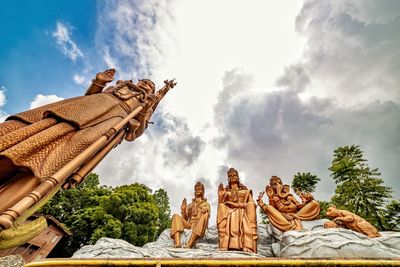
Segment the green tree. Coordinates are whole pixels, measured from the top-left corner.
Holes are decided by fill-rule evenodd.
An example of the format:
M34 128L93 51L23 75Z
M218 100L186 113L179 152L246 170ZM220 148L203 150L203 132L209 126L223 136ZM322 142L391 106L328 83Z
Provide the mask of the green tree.
M99 185L98 175L94 174L90 174L86 180L75 189L66 190L62 190L51 199L42 209L42 213L51 215L66 225L71 231L73 235L62 242L57 248L53 256L62 257L69 257L78 249L83 245L95 243L100 237L107 237L123 239L135 245L140 246L155 240L159 213L159 208L150 188L142 184L137 183L113 188Z
M330 168L331 176L337 185L332 201L338 208L346 209L357 214L376 226L381 230L385 230L383 212L386 200L391 197L391 188L383 185L383 180L379 178L380 174L377 168L372 170L367 164L367 160L363 158L363 154L358 145L338 147L334 152L334 157Z
M393 200L386 206L386 210L384 212L386 230L393 231L400 231L400 200Z
M153 195L159 209L156 238L157 237L166 229L171 227L171 213L168 194L163 188L156 190L154 194Z
M269 224L269 219L268 217L263 210L263 209L260 208L259 210L259 214L261 219L261 222L259 223L264 224Z
M91 172L84 182L77 186L77 188L68 190L61 190L45 205L41 209L40 213L51 215L62 223L73 232L73 235L62 240L53 251L51 256L64 257L70 257L82 245L89 244L91 236L90 235L95 229L95 225L92 224L90 219L94 211L94 207L98 206L100 197L111 194L111 188L99 185L99 178L97 174Z
M293 178L292 183L292 189L295 191L299 191L303 192L310 193L314 192L317 184L320 180L316 175L312 175L311 173L302 173L298 172Z

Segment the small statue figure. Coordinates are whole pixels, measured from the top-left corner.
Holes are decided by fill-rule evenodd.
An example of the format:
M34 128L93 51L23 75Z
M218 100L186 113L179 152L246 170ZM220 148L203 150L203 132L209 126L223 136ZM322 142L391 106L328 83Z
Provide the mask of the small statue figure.
M219 238L219 250L239 250L256 253L257 251L257 241L258 237L257 230L257 226L256 205L253 199L251 190L247 189L247 187L240 183L238 172L234 168L230 168L227 173L228 177L228 185L224 188L222 182L219 186L218 191L218 203L217 223Z
M178 248L182 247L180 237L184 229L191 229L192 233L188 242L184 247L187 248L193 248L195 244L198 239L204 236L205 232L208 227L208 222L210 215L210 206L206 198L204 198L205 189L203 184L201 182L197 182L194 188L194 197L188 207L186 198L182 201L181 210L181 216L175 213L172 217L172 221L170 233L170 237L174 240L174 247Z
M300 197L302 201L301 204L290 192L290 185L283 185L281 179L275 175L270 178L270 184L266 186L265 192L266 192L269 198L269 205L265 204L262 199L264 192L260 193L257 199L258 204L268 216L270 223L283 232L290 230L299 230L303 229L301 222L302 220L306 220L306 221L318 219L320 211L320 206L318 202L314 200L313 196L309 193L305 193L298 191L296 192Z
M333 221L326 222L324 225L325 228L338 228L340 227L352 230L366 235L371 238L377 237L381 236L376 228L371 224L364 219L357 215L349 211L345 210L341 210L337 209L335 205L333 205L326 211L326 216L331 219L333 219Z

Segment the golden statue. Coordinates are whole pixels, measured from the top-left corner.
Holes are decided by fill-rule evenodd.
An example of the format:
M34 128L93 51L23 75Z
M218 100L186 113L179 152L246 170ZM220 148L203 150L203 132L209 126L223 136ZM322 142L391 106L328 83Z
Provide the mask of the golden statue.
M324 228L340 228L338 227L349 229L366 235L371 238L377 237L381 236L376 228L371 224L364 219L357 215L349 211L345 210L338 210L334 204L326 211L326 216L334 221L329 221L324 224Z
M256 205L253 199L251 190L247 189L247 187L240 183L238 172L234 168L230 168L227 173L228 177L228 185L224 188L222 182L219 186L218 191L218 200L217 223L219 238L219 250L241 250L247 252L257 252L257 241L258 237L257 232L257 224Z
M263 210L268 217L271 224L283 232L290 230L299 230L303 229L301 222L303 220L308 221L318 219L320 211L320 206L318 202L314 200L313 196L309 193L300 192L296 192L300 197L302 202L300 203L290 192L290 185L283 185L281 179L275 175L270 178L270 184L266 186L265 192L260 193L257 199L257 203ZM266 191L269 198L269 205L265 204L262 199Z
M67 188L74 187L83 180L86 176L104 157L110 150L124 140L132 141L143 133L152 114L159 102L176 83L172 81L165 81L165 86L156 93L154 83L148 79L140 80L136 85L131 81L117 81L116 85L105 88L107 83L114 79L115 69L109 69L96 75L85 95L60 101L10 116L0 126L0 230L9 229L18 220L16 227L42 205L63 186Z
M182 201L181 210L181 216L175 213L172 217L172 221L170 233L171 238L174 239L174 247L179 248L181 247L181 241L180 237L184 229L191 229L192 231L190 238L185 247L188 248L192 248L195 244L198 239L204 236L205 232L208 227L208 222L210 215L210 205L207 200L204 196L205 191L204 186L201 182L197 182L194 188L194 197L188 207L187 203L186 198Z

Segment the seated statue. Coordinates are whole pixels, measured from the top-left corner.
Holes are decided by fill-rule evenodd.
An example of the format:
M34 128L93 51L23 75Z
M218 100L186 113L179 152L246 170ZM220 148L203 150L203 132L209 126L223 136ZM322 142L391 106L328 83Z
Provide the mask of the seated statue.
M314 200L313 196L309 193L300 192L296 192L300 197L302 202L300 203L290 192L290 185L282 185L282 182L280 178L276 176L272 176L270 179L270 184L266 186L265 192L266 192L269 198L269 205L265 204L262 199L264 192L261 192L258 197L257 202L268 217L271 224L283 232L290 230L299 230L303 229L301 222L303 220L308 221L318 219L320 211L320 206L318 202Z
M376 228L371 224L364 219L357 215L349 211L345 210L338 210L334 204L326 211L326 216L334 221L329 221L324 224L324 228L340 228L338 227L349 229L366 235L371 238L377 237L381 236Z
M256 253L257 251L257 226L256 205L253 199L251 190L247 189L247 187L240 183L238 173L235 169L231 168L227 171L228 179L228 186L223 187L222 182L219 186L218 191L218 202L217 223L219 238L219 250L239 250Z
M182 201L181 210L181 216L175 213L172 217L172 223L170 232L170 236L174 241L174 247L178 248L182 247L180 237L184 229L191 229L192 231L190 238L185 247L190 248L194 247L195 244L198 239L199 238L203 237L208 226L208 222L210 215L210 206L205 197L204 199L204 193L205 191L204 186L201 182L197 182L194 188L194 195L195 195L188 207L187 203L186 198Z

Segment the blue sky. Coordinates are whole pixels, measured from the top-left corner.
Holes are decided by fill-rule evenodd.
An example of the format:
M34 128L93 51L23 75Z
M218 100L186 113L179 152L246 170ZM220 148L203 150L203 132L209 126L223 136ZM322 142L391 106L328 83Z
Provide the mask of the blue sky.
M91 54L87 51L94 51L94 42L96 19L96 1L52 1L48 0L28 1L17 1L5 1L0 11L0 22L3 26L0 30L1 37L0 48L0 85L6 87L7 103L3 109L10 114L29 108L29 104L38 92L45 94L56 94L62 97L68 97L81 94L84 88L76 86L71 79L74 73L80 72L84 67L85 58L78 58L75 62L62 54L54 41L52 34L55 30L58 21L72 28L71 36L87 57Z
M96 169L103 184L114 185L142 182L154 189L164 187L171 197L172 211L178 211L182 199L189 196L196 181L200 180L206 184L206 197L216 206L216 191L220 182L226 183L226 170L232 166L238 169L243 183L257 194L264 188L270 176L277 175L288 185L296 172L311 172L322 178L317 187L316 199L329 200L334 193L335 185L327 170L332 160L333 150L340 146L355 144L360 146L371 167L380 169L385 184L392 187L396 198L400 197L400 185L398 181L400 154L400 34L400 1L350 0L335 1L293 0L281 1L247 0L153 0L51 1L5 1L0 11L0 59L0 117L64 98L82 95L96 72L113 67L117 68L117 79L151 78L160 89L165 79L177 78L178 84L163 100L153 117L154 124L136 142L120 144Z

